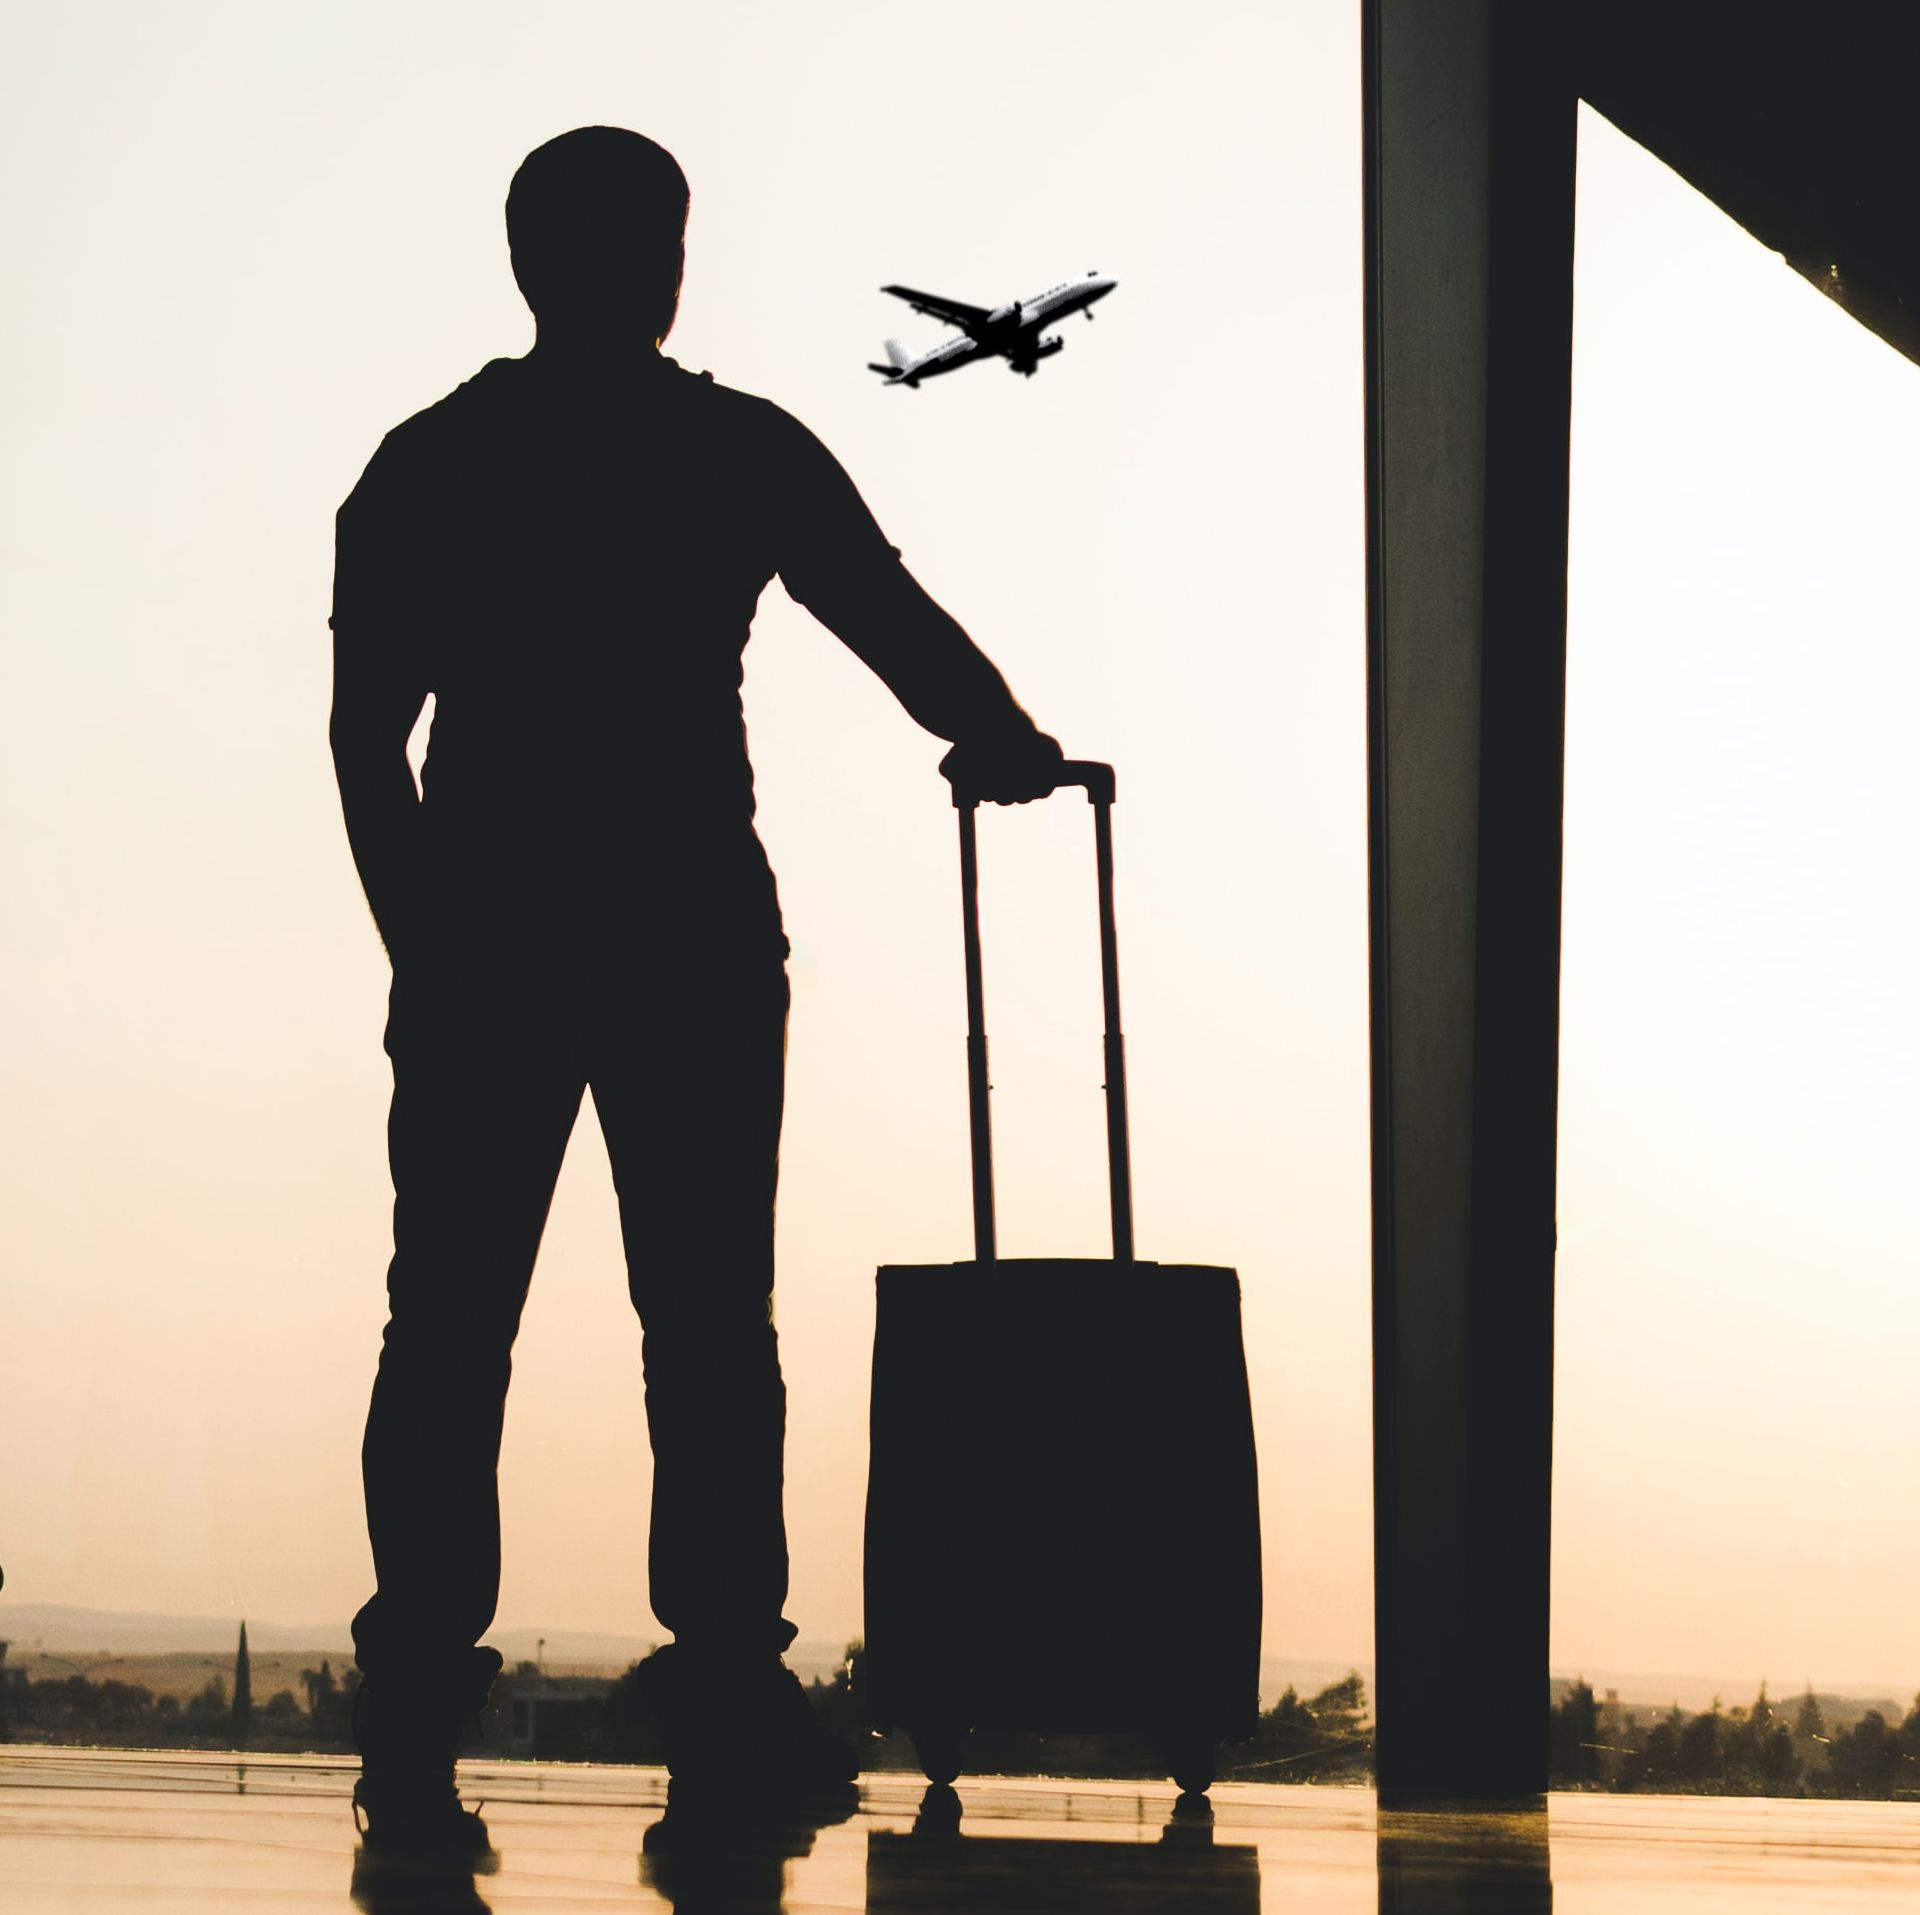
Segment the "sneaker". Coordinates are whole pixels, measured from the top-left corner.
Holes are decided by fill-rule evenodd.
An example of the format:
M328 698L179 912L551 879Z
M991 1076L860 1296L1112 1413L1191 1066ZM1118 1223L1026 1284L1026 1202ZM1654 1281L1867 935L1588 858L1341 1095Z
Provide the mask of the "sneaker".
M353 1738L361 1756L361 1774L353 1793L353 1809L365 1848L379 1854L478 1859L492 1855L487 1829L479 1814L461 1807L455 1782L455 1758L467 1728L483 1706L502 1659L491 1649L475 1649L458 1663L431 1673L386 1673L364 1679L355 1691L352 1708Z
M776 1656L748 1659L714 1658L670 1643L643 1662L637 1681L643 1703L660 1726L676 1800L691 1808L711 1790L737 1801L743 1794L754 1802L833 1811L857 1802L858 1761L851 1745L817 1716L798 1677Z

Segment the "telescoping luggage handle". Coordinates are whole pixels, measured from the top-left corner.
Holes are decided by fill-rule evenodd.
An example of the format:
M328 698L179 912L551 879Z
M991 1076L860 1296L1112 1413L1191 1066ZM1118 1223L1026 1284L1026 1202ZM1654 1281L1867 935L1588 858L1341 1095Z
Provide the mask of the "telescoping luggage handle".
M1130 1263L1134 1256L1124 1045L1120 1018L1111 821L1116 781L1112 766L1091 761L1064 761L1054 788L1084 788L1094 813L1104 1018L1105 1086L1113 1255L1115 1262ZM955 786L952 800L958 810L968 1026L967 1044L975 1253L979 1263L997 1260L987 1040L984 1023L983 982L979 925L976 814L980 798Z

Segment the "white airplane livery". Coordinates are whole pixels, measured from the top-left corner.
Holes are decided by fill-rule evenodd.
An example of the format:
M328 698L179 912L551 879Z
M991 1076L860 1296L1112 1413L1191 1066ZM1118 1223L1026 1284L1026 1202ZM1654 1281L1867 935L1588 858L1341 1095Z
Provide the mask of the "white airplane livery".
M960 334L917 356L895 338L886 341L887 362L869 365L890 384L916 389L921 381L985 358L1005 357L1013 371L1031 377L1041 360L1064 350L1064 339L1041 337L1045 330L1081 311L1091 321L1093 304L1115 289L1116 279L1093 271L1032 297L990 309L948 299L900 285L887 285L880 290L907 302L914 311L960 328Z

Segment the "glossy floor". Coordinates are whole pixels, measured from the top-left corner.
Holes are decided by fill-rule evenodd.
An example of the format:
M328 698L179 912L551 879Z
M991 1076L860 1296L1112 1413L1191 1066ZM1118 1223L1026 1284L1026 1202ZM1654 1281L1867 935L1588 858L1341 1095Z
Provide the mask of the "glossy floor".
M1378 1816L1367 1791L1228 1784L1215 1790L1211 1817L1177 1812L1171 1789L1108 1783L990 1778L931 1793L906 1776L869 1777L859 1814L835 1826L770 1834L741 1817L688 1841L660 1831L665 1780L657 1771L530 1764L463 1764L467 1799L484 1798L498 1862L476 1878L370 1865L359 1855L346 1801L352 1769L341 1760L0 1747L0 1906L10 1915L71 1915L358 1908L374 1915L613 1909L737 1915L869 1910L875 1915L1071 1915L1195 1910L1195 1915L1545 1915L1716 1915L1716 1911L1920 1911L1920 1804L1814 1803L1659 1797L1555 1796L1545 1817Z

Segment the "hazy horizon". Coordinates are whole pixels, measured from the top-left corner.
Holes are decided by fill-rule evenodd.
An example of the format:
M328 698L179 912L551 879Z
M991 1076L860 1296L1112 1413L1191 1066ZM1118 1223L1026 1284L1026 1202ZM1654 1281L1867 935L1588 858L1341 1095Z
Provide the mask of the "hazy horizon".
M909 562L1074 754L1112 759L1141 1253L1240 1269L1261 1462L1269 1654L1337 1662L1371 1641L1358 7L982 5L964 36L910 10L722 4L672 15L602 4L341 6L299 15L207 1L161 10L93 3L21 17L7 74L0 229L23 272L0 317L13 430L0 472L6 653L0 736L8 1105L0 1119L0 1250L14 1276L0 1362L0 1449L37 1460L0 1498L1 1600L179 1613L351 1614L370 1583L356 1462L387 1261L385 964L349 862L325 742L332 514L385 430L532 334L507 269L500 202L519 157L571 124L634 124L677 152L694 187L686 298L668 352L791 408L840 455ZM1574 410L1553 1667L1912 1667L1920 1434L1905 1411L1905 1356L1920 1340L1920 1226L1898 1199L1920 1142L1914 1108L1903 720L1917 693L1909 551L1920 377L1641 150L1583 111ZM966 1255L969 1242L953 823L933 741L834 640L770 590L746 658L761 820L796 948L777 1305L789 1384L794 1621L810 1640L856 1635L873 1266ZM595 1123L582 1111L534 1280L506 1428L502 1616L645 1636L647 1450L612 1191ZM1084 805L987 816L982 849L1004 1248L1095 1255L1104 1247L1098 1010ZM908 394L865 371L885 335L939 336L876 290L890 280L995 303L1097 266L1120 286L1031 382L983 365Z
M38 1618L53 1634L12 1638L8 1666L25 1667L40 1657L74 1672L111 1671L118 1680L138 1680L149 1663L189 1657L199 1666L230 1654L238 1624L246 1623L253 1657L316 1653L352 1657L347 1618L328 1624L284 1624L270 1618L122 1616L107 1612L77 1610ZM1742 1706L1764 1686L1777 1702L1813 1689L1817 1695L1863 1703L1893 1701L1904 1711L1920 1680L1867 1673L1805 1673L1787 1678L1763 1669L1730 1675L1725 1669L1678 1671L1551 1663L1544 1675L1550 1688L1585 1679L1600 1695L1615 1690L1623 1703L1704 1708L1715 1699ZM550 1621L505 1623L489 1630L488 1638L510 1662L539 1655L545 1668L603 1672L620 1668L658 1644L661 1632L632 1634L574 1629ZM1307 1658L1267 1650L1260 1656L1262 1703L1269 1705L1289 1684L1303 1694L1353 1671L1363 1676L1371 1703L1375 1666L1371 1653ZM788 1649L787 1660L805 1675L824 1674L854 1637L801 1637ZM35 1610L0 1600L0 1636ZM79 1618L102 1625L92 1636ZM62 1605L42 1605L45 1612L60 1612ZM94 1664L70 1659L100 1657Z

